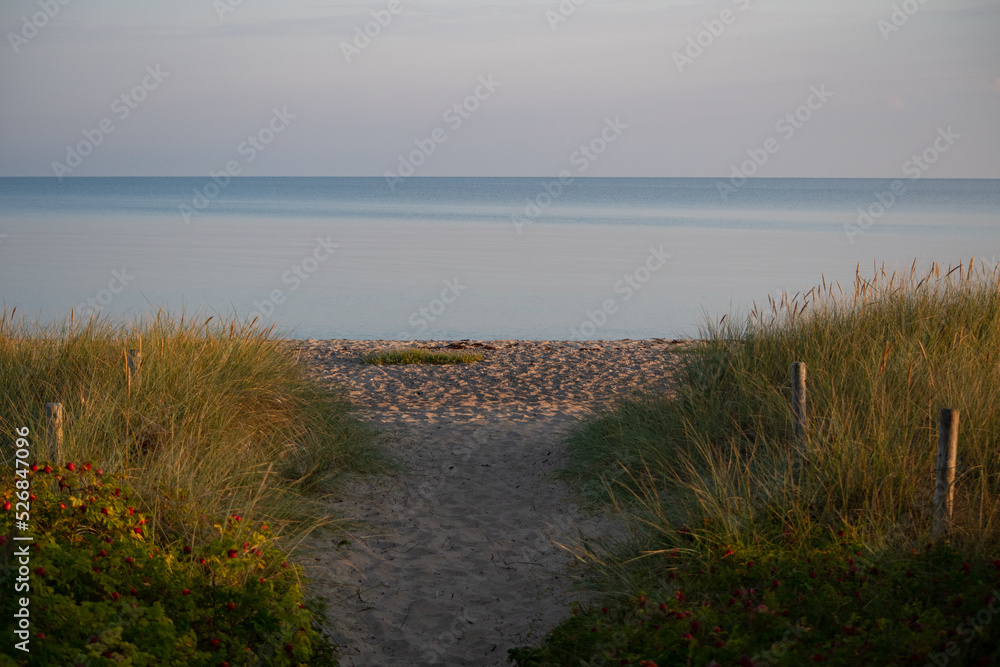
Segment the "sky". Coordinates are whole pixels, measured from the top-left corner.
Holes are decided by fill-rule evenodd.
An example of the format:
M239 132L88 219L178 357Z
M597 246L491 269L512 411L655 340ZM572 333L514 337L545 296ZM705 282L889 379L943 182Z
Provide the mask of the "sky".
M586 176L687 177L903 177L918 164L923 176L934 178L1000 178L1000 9L997 0L714 0L379 0L371 3L324 0L5 0L0 7L0 176L201 176L230 169L240 176L553 176L586 164Z

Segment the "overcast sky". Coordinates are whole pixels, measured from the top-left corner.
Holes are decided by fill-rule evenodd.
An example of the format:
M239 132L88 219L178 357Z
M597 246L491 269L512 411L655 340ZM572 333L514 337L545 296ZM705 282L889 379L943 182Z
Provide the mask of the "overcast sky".
M810 0L562 0L434 0L355 2L327 0L3 0L0 12L5 37L0 49L0 176L54 175L54 163L68 164L67 145L88 152L71 175L204 175L236 162L244 176L381 176L409 161L417 176L552 176L569 167L583 144L604 151L587 176L729 176L733 166L758 156L757 177L903 177L906 161L929 150L949 129L951 138L924 175L939 178L1000 178L1000 9L997 0Z

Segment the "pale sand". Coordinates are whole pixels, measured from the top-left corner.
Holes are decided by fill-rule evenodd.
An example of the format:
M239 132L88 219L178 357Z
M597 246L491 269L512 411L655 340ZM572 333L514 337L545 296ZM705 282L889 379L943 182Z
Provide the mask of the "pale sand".
M565 464L565 433L581 416L637 389L656 388L669 392L676 351L688 343L655 339L648 341L585 342L464 341L460 343L400 343L380 341L303 341L302 354L321 383L346 385L365 415L387 432L386 446L404 461L409 470L397 478L353 483L347 495L330 503L336 513L361 519L366 527L345 547L313 541L314 550L305 561L314 592L335 601L329 609L331 635L341 644L341 664L347 667L428 665L506 665L507 649L536 642L569 613L569 604L587 594L573 587L572 556L556 544L578 535L609 536L622 531L614 517L582 514L569 487L551 476ZM467 347L484 351L486 358L479 363L448 366L366 366L359 361L365 351L409 346L430 348Z

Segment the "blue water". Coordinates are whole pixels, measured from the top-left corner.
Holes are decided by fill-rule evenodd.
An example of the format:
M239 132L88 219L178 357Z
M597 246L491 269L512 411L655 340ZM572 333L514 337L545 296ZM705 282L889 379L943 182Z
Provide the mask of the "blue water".
M125 318L159 309L254 318L298 338L444 339L465 338L606 339L697 336L698 326L782 292L805 290L821 280L851 282L857 265L909 268L912 262L952 264L974 257L987 267L1000 263L1000 180L904 180L893 189L892 180L756 179L735 185L726 179L607 179L467 178L408 179L391 190L382 178L238 178L227 181L202 178L130 178L0 179L0 299L6 307L48 321L94 312ZM872 216L859 226L861 210Z

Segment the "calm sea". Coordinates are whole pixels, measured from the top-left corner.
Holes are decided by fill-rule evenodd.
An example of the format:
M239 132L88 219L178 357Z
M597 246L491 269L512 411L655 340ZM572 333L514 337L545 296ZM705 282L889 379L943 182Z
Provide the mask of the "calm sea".
M753 179L740 184L718 179L632 179L414 178L390 188L382 178L244 178L214 181L209 178L70 178L65 180L0 178L0 299L5 307L46 322L94 311L122 318L163 309L205 315L255 317L294 338L417 339L610 339L696 336L700 325L781 292L807 290L822 279L851 283L858 263L869 273L873 263L908 269L912 263L978 261L990 266L1000 261L1000 180Z

